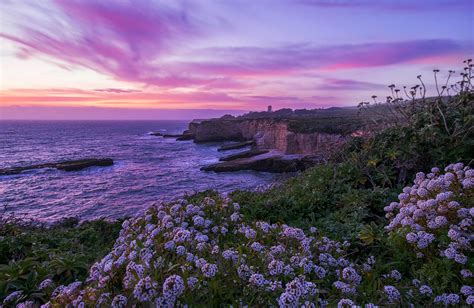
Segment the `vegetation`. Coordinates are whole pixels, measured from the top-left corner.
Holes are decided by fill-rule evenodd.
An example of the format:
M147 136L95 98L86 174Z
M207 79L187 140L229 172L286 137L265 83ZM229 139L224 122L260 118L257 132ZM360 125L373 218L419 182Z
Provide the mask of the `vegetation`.
M40 225L36 223L10 217L3 217L0 222L0 298L3 299L14 291L22 291L22 296L18 297L18 302L28 299L43 303L48 299L44 290L39 289L40 283L46 279L52 279L55 284L68 284L77 280L84 280L87 276L90 265L97 260L101 258L109 251L118 235L122 222L111 222L100 220L78 224L77 219L69 219L57 223L51 226Z
M345 306L368 304L403 306L470 305L474 304L474 257L472 248L474 207L474 173L472 168L474 148L474 95L472 89L472 60L467 60L459 80L450 85L454 72L449 72L446 83L439 85L439 71L435 70L437 97L427 97L423 79L419 76L420 85L401 90L393 85L389 86L391 94L384 103L361 103L359 110L366 127L379 129L351 140L342 151L325 165L317 166L288 181L263 192L235 191L227 199L212 191L201 192L170 204L161 204L148 210L145 215L126 221L115 245L111 248L120 228L118 223L92 222L74 227L62 224L48 228L19 224L14 221L0 225L0 298L10 304L32 300L39 304L50 300L52 305L60 307L70 303L121 307L140 303L206 305L272 305L290 306L295 302ZM94 261L85 284L73 283L55 290L54 286L78 280L85 281L86 271ZM40 289L39 285L46 277L53 280ZM58 258L70 258L68 262L58 262Z

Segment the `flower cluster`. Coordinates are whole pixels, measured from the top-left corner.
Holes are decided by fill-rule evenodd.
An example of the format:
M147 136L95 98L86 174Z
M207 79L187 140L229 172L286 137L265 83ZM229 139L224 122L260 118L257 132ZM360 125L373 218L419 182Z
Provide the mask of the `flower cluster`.
M404 188L399 197L399 202L394 202L385 208L386 216L390 219L390 223L387 227L388 230L406 232L405 238L407 242L414 246L421 257L436 247L443 248L438 253L460 264L466 264L467 260L466 253L472 251L472 236L474 212L474 208L462 207L461 198L472 198L474 191L474 170L460 163L447 166L443 175L438 168L433 168L430 174L418 173L413 186ZM439 239L447 236L450 240L446 243L442 243Z
M250 224L242 222L239 205L226 198L213 199L205 198L201 204L189 204L182 199L169 204L161 203L148 209L145 214L125 221L119 237L110 253L91 267L86 284L82 286L60 286L53 295L49 304L56 305L75 304L89 306L108 306L119 307L146 304L164 306L188 304L189 300L197 296L209 300L228 290L244 305L251 303L263 305L271 303L282 306L309 305L309 303L336 303L344 296L354 296L362 279L362 270L344 257L348 244L336 242L325 237L316 237L314 233L305 233L302 229L260 221ZM344 286L333 291L333 284Z
M380 271L379 260L372 256L350 259L349 242L340 243L325 237L315 228L310 228L310 232L283 224L273 224L262 221L245 223L238 204L226 197L206 198L198 204L192 204L185 200L157 204L148 209L144 214L125 221L113 248L105 257L90 268L88 280L57 287L51 294L50 301L43 307L115 307L154 306L233 305L237 302L241 306L318 307L350 307L363 304L364 285L371 284ZM427 175L418 173L413 186L404 188L398 200L385 208L389 219L388 232L401 235L403 244L416 252L421 257L435 257L454 264L458 274L457 281L463 281L458 289L440 290L417 279L411 280L396 269L389 269L375 279L384 283L377 286L377 304L382 306L410 304L415 297L435 305L474 304L473 275L467 259L472 257L473 223L474 210L467 200L472 200L474 171L458 163L447 167L443 175L436 167ZM4 301L4 306L21 301L23 294L19 291L10 294ZM53 290L54 284L48 279L40 284L40 289ZM371 302L364 307L376 307Z
M472 201L474 197L474 169L457 162L446 167L443 174L439 168L433 168L429 174L417 173L413 186L405 187L399 197L399 202L393 202L388 206L384 208L390 221L389 225L385 228L391 232L403 235L406 241L421 258L429 256L441 256L453 261L454 265L461 268L468 265L468 256L472 254L474 209ZM442 294L435 297L434 302L439 304L450 305L460 303L461 295L454 294ZM419 288L419 293L424 296L431 296L433 291L429 286L424 285ZM460 270L461 276L466 280L472 277L470 270L465 268ZM472 300L467 286L459 292L466 298L466 302ZM396 292L389 287L389 297L395 298Z

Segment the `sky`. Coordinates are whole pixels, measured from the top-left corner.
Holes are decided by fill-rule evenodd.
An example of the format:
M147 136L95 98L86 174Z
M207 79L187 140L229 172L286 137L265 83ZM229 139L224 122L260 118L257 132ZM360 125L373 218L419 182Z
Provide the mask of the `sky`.
M269 104L276 108L324 108L336 106L354 106L373 95L388 96L388 84L413 86L417 81L416 76L421 74L430 88L433 84L432 69L440 69L443 78L449 69L462 69L462 61L474 55L474 0L247 0L178 0L172 1L144 0L43 0L1 0L0 8L0 119L190 119L265 110Z

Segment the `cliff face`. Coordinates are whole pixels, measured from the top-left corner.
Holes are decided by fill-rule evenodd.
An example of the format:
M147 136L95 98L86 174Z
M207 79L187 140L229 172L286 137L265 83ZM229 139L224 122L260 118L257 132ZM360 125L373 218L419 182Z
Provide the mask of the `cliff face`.
M226 141L237 141L254 140L256 149L261 150L274 149L286 154L301 154L305 155L320 154L326 154L338 149L348 138L339 134L315 133L303 133L293 132L288 129L288 124L286 121L270 119L230 120L219 120L213 120L203 121L199 123L192 122L189 126L188 133L194 135L195 142Z

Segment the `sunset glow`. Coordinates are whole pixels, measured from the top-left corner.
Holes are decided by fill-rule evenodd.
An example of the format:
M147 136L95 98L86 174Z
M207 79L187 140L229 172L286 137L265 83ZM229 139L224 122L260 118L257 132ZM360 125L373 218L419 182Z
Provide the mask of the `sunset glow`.
M460 62L473 54L473 4L470 0L396 1L357 0L353 1L309 0L219 1L125 1L61 0L36 2L7 0L1 2L0 45L0 119L21 118L71 118L147 118L143 110L173 110L173 118L204 117L210 109L237 113L250 110L264 110L268 104L275 107L310 108L353 105L375 93L385 94L386 84L402 82L411 77L414 83L420 71L431 83L430 73L434 67L445 70L457 67Z

